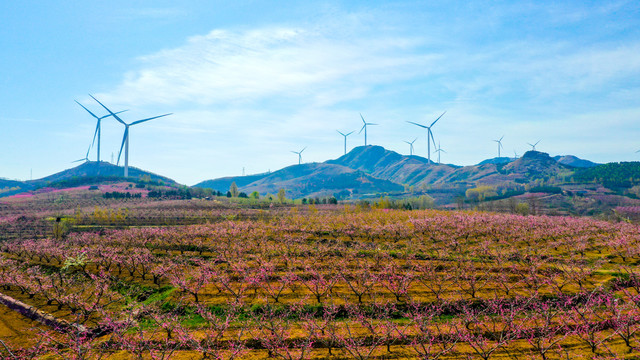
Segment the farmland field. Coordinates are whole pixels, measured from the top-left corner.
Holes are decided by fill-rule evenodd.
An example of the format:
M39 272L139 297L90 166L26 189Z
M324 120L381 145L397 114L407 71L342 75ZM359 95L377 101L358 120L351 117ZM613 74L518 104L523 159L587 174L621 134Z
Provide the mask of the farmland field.
M275 359L547 359L638 358L640 354L640 269L640 226L626 222L611 223L587 218L529 216L477 212L388 210L349 205L292 206L259 202L232 202L225 199L199 200L104 199L82 189L62 196L46 194L3 200L0 204L0 293L55 319L55 323L40 324L4 306L0 306L0 357L11 359Z

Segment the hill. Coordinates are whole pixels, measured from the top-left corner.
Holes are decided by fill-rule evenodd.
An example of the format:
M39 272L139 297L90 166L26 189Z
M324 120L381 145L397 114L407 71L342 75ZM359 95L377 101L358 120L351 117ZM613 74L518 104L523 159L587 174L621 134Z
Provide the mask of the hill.
M217 191L226 192L234 181L239 188L246 186L267 176L271 173L264 173L262 174L258 174L242 176L229 177L217 178L219 179L206 180L196 184L192 187L209 188Z
M497 157L495 158L487 159L477 164L479 165L492 164L503 164L508 163L515 160L514 158L506 157Z
M16 180L2 179L0 177L0 197L10 196L16 194L26 191L31 190L33 187L25 182Z
M459 167L451 165L431 163L425 158L418 156L409 156L401 155L393 151L387 150L380 146L374 146L370 145L357 147L345 155L337 159L327 161L328 164L336 164L359 170L378 178L388 180L399 184L414 185L431 184L450 173Z
M553 157L557 162L568 166L580 168L588 168L593 167L601 165L588 160L581 159L575 156L571 155L560 155Z
M9 196L46 187L60 188L75 187L85 185L92 185L105 182L132 181L143 179L147 182L174 187L180 185L172 179L133 167L129 167L129 178L123 178L124 168L105 162L95 162L89 161L77 166L48 176L40 179L25 181L20 181L0 179L0 197Z
M46 186L74 186L93 183L102 181L121 180L128 180L123 177L124 167L114 165L106 162L99 162L89 161L80 165L51 175L43 178L26 182L36 188ZM140 179L144 177L151 181L168 185L178 185L175 181L166 177L162 176L130 166L129 169L129 179Z
M455 183L464 184L468 186L476 185L509 186L534 182L539 179L546 180L556 177L566 175L571 172L569 167L558 163L546 153L534 151L528 151L521 157L515 160L505 163L484 162L480 165L468 166L457 169L451 173L435 182L436 185L443 186L447 186Z
M285 189L288 197L294 198L322 196L330 196L345 197L357 194L378 193L400 191L404 190L402 186L389 181L375 178L363 172L336 164L318 163L310 163L290 166L263 176L259 176L257 180L250 183L244 184L248 177L238 177L236 183L241 191L248 193L256 191L262 194L270 193L275 194L281 189ZM199 184L224 184L232 178L225 178L203 182Z
M574 175L574 180L580 182L594 182L599 183L608 188L614 189L621 188L630 188L637 185L640 185L640 162L621 162L619 163L612 163L604 164L589 168L578 169Z

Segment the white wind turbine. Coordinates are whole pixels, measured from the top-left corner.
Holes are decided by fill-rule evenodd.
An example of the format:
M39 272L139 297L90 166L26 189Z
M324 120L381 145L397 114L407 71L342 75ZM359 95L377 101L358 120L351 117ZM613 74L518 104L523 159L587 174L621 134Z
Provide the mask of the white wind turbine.
M414 142L418 139L416 137L414 140L410 142L408 141L403 141L406 143L410 145L410 156L412 156L413 155L414 145L413 146Z
M89 113L93 117L97 120L97 123L92 143L90 149L94 144L97 136L98 141L97 144L97 162L100 163L100 147L101 141L100 143L101 135L101 120L106 118L112 116L111 113L101 117L99 117L92 112L79 102L75 100L74 101ZM114 113L119 114L128 110L125 110ZM88 158L88 153L87 156Z
M375 123L367 123L364 119L361 113L360 114L360 115L364 125L363 126L359 132L360 134L364 129L364 144L366 147L367 143L367 126L370 125L379 125Z
M302 152L307 148L305 146L303 149L298 152L294 151L290 151L293 153L297 154L298 156L299 162L299 166L301 163L302 158L301 156Z
M498 146L498 158L502 157L500 152L502 147L503 147L501 143L501 141L504 137L504 135L498 140L494 140L492 141L497 142Z
M90 94L90 96L97 102L106 110L119 122L125 126L125 129L117 163L118 165L124 146L125 154L124 177L128 177L128 166L129 132L129 127L134 125L158 118L166 116L173 114L171 113L161 115L134 121L128 124L125 122L103 104Z
M423 128L427 129L428 152L428 163L431 163L430 155L431 149L431 140L433 140L434 141L434 145L435 147L435 140L432 133L431 128L446 112L445 110L434 122L433 122L428 126L413 122L409 121L407 121L407 122Z
M440 153L442 152L446 153L447 152L440 147L440 142L438 142L438 146L436 150L435 150L438 154L438 164L440 164L441 163L440 158Z
M529 143L527 144L530 145L532 147L532 151L536 151L536 145L542 140L538 140L537 142L533 144Z
M346 156L347 150L347 137L355 131L352 131L346 134L343 133L338 130L335 130L344 137L344 153Z
M89 153L91 149L92 146L90 145L85 156L85 158L80 159L73 161L72 162L72 163L84 161L85 162L89 162Z

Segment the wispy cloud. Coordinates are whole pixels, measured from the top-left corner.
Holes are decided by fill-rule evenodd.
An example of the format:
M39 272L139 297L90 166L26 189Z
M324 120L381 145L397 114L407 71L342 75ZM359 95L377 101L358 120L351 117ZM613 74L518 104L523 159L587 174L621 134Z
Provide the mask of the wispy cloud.
M250 103L277 96L329 105L345 100L362 97L367 93L368 88L377 84L407 79L416 74L425 72L424 66L435 57L431 55L414 53L414 48L420 44L420 40L408 38L337 38L328 36L319 29L308 29L288 27L271 27L243 31L215 30L206 35L193 37L183 46L139 58L141 68L127 74L121 85L111 93L102 95L107 101L119 103L162 103L167 104L190 103L204 104Z

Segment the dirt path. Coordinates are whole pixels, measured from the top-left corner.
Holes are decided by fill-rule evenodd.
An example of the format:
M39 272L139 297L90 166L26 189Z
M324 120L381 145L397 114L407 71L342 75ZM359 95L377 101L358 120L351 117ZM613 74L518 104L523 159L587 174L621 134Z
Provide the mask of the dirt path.
M45 329L42 325L37 322L33 321L10 309L7 306L0 304L0 339L8 345L12 347L27 347L36 344L39 338L39 333L38 329ZM4 350L0 344L0 351Z

